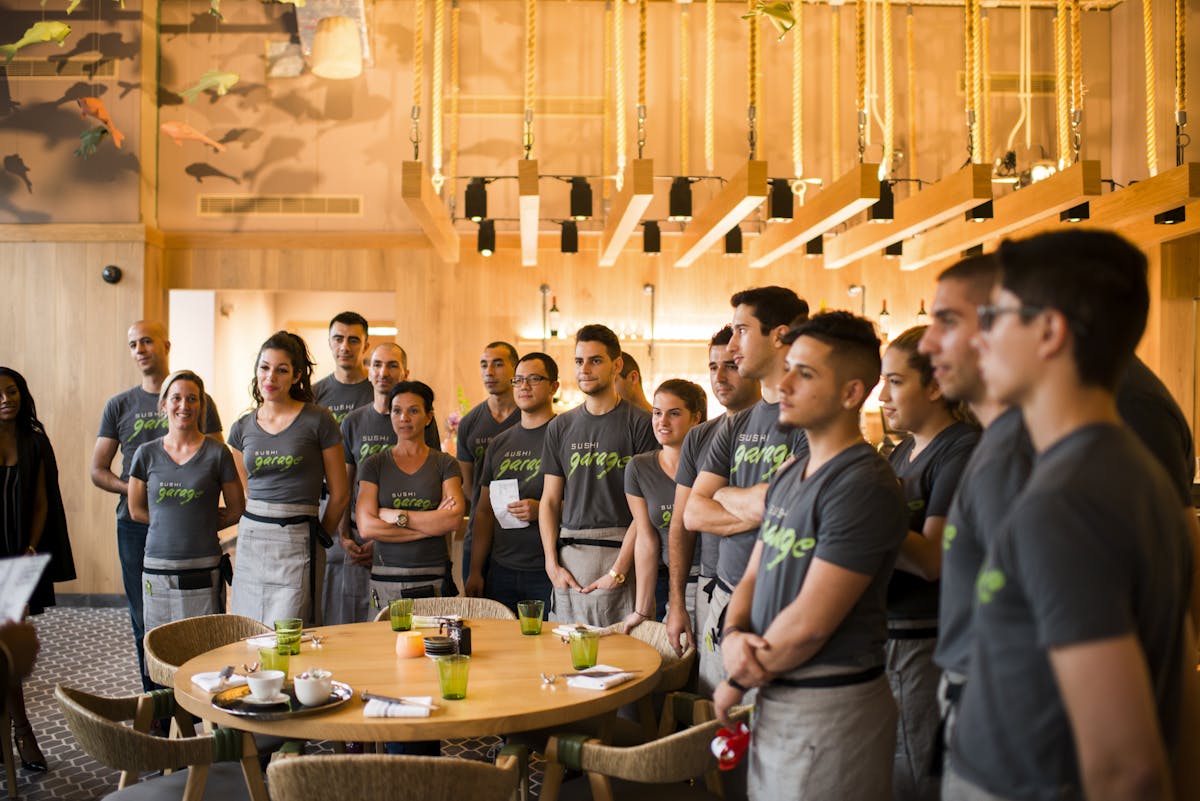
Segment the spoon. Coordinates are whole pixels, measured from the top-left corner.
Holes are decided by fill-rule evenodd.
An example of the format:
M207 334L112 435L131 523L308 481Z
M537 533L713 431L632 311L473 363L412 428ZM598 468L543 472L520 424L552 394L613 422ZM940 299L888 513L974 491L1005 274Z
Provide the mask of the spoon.
M540 673L541 681L546 685L550 685L557 681L558 675L552 673L548 674L544 672Z

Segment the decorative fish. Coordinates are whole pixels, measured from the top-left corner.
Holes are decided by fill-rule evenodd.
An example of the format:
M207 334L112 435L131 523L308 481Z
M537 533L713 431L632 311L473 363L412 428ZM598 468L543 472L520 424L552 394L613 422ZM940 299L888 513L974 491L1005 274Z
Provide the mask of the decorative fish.
M95 152L97 147L104 137L109 134L109 129L101 125L92 128L80 134L81 146L74 151L74 155L85 158L90 158Z
M119 149L125 137L115 126L103 101L95 97L84 97L77 99L82 118L92 117L106 126L111 134L115 147Z
M160 124L160 130L175 141L177 145L182 146L184 140L192 140L200 142L213 148L218 152L226 152L226 146L206 136L184 121L169 121Z
M220 10L221 0L210 0L210 8L209 13L217 18L219 22L225 20Z
M743 20L757 16L765 17L780 31L780 40L793 28L796 23L791 2L766 2L759 0L752 11L742 16Z
M26 30L21 39L16 42L0 46L0 53L4 54L6 63L11 62L18 50L30 45L54 41L61 47L71 32L71 28L67 24L57 21L42 21L36 23Z
M199 93L211 90L215 92L217 96L223 96L241 79L237 73L212 70L204 73L196 84L180 93L190 103L194 102Z
M82 0L70 0L70 1L67 7L66 12L69 16L80 4Z

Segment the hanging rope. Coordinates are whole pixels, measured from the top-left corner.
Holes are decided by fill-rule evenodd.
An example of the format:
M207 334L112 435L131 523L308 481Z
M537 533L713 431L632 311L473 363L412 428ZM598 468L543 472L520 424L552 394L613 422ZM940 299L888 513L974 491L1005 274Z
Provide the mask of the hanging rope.
M895 123L895 99L892 30L892 11L891 0L882 0L880 33L883 43L884 92L883 139L883 156L879 167L881 180L891 174L893 167Z
M536 35L537 7L536 0L526 0L526 42L525 65L523 149L525 159L530 159L534 140L533 129L536 77Z
M752 13L748 16L748 88L747 92L748 106L748 131L749 157L752 161L756 157L757 145L757 115L758 83L757 65L758 61L758 16ZM756 5L755 0L747 0L749 10L753 12Z
M792 149L793 173L797 181L792 184L794 193L804 175L803 152L803 2L795 4L794 17L795 21L792 31Z
M1150 177L1157 174L1156 135L1155 118L1156 114L1155 95L1155 82L1153 36L1153 0L1143 0L1144 61L1145 75L1146 121L1146 145L1147 163Z
M1186 99L1186 11L1185 0L1175 0L1175 79L1176 164L1181 166L1184 162L1184 151L1191 138L1182 131L1187 124Z
M1023 125L1026 127L1026 145L1028 149L1030 132L1027 122L1029 114L1030 99L1026 87L1029 69L1030 28L1029 23L1030 6L1028 0L1019 7L1019 53L1018 76L1018 93L1020 113L1014 126L1010 131L1006 141L1006 152L1013 151L1016 135Z
M706 53L705 104L705 164L707 173L712 174L715 169L715 47L716 0L706 0Z
M1081 127L1083 111L1083 73L1082 50L1081 5L1080 0L1070 0L1072 74L1072 91L1069 123L1071 128L1070 139L1071 163L1079 162L1081 146Z
M420 127L420 113L423 87L422 78L424 55L424 0L416 0L414 13L413 80L413 97L411 111L411 119L410 140L413 146L413 161L419 160Z
M445 178L442 171L443 159L443 120L442 113L443 93L442 89L444 53L444 0L434 0L434 49L431 91L431 120L432 182L435 192L440 194Z
M971 77L972 107L974 114L971 137L973 145L972 158L973 163L982 163L985 159L983 136L982 131L985 112L982 95L983 73L983 30L982 9L980 0L971 0L971 13L972 17L971 28L973 40L972 45L972 62L973 72Z
M680 175L687 175L689 171L689 118L690 114L689 103L690 80L689 65L689 44L688 23L689 17L688 4L680 4L680 38L679 42L680 54Z
M906 19L907 83L906 89L907 97L907 155L908 177L915 179L919 174L917 167L916 126L915 53L914 18L912 4L907 7Z
M855 13L855 53L856 103L858 136L857 140L858 160L861 164L864 160L866 143L867 112L866 81L866 4L865 0L856 0Z
M865 39L866 43L866 102L867 120L865 131L865 143L868 148L872 145L872 133L874 125L879 125L882 133L882 121L883 117L878 107L877 68L876 48L877 39L875 14L876 2L868 2L866 9Z
M452 201L456 196L458 165L460 78L460 17L459 0L451 0L450 25L451 54L450 67L450 105L449 120L450 124L448 194Z
M613 72L612 53L613 43L612 26L613 0L605 0L605 12L603 42L604 76L602 122L602 172L604 176L612 175L614 170L614 161L612 151L612 110ZM603 180L601 193L604 198L610 197L610 183Z
M981 45L980 71L980 104L981 156L981 162L986 163L992 161L992 126L990 76L990 50L989 37L990 19L985 9L981 13L980 41Z
M1058 160L1060 169L1066 165L1069 153L1070 141L1069 113L1070 93L1068 38L1069 21L1067 11L1067 0L1057 0L1057 10L1054 20L1055 24L1056 106L1056 121L1058 137Z
M840 164L840 112L839 108L840 88L840 49L839 26L840 19L839 10L840 6L831 5L830 45L831 57L831 112L830 116L831 138L832 172L835 178L841 175Z
M616 144L616 162L615 185L618 192L622 190L626 158L625 83L623 24L623 0L616 0L613 9L613 33L615 65L613 78L615 89L614 96Z
M965 110L966 114L969 158L973 163L976 159L977 150L975 132L976 109L974 105L975 45L973 5L973 0L966 0L964 4L964 78L963 85Z
M647 0L639 0L638 64L637 109L637 137L638 159L643 158L646 136L645 124L646 120L647 56Z

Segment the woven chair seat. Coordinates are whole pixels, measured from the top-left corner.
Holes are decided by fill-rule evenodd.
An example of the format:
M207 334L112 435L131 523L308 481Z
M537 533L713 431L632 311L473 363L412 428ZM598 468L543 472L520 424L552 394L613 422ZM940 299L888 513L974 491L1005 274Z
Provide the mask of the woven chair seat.
M523 767L521 760L501 757L504 767L458 758L378 755L337 755L303 757L275 761L267 770L273 801L426 801L463 801L467 799L508 799L516 794L521 782Z
M459 596L452 597L416 598L413 604L413 614L432 617L456 615L464 619L490 619L513 620L517 619L510 609L503 604L491 599ZM389 609L383 608L377 613L375 620L380 621L389 619Z

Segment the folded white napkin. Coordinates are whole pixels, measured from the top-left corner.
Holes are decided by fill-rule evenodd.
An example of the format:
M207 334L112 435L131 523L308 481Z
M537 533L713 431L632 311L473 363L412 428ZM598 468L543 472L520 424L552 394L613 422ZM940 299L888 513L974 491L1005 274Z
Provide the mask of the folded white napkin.
M247 684L245 676L235 674L226 679L221 677L219 672L206 672L193 675L192 682L207 692L213 693Z
M246 642L255 647L270 647L275 646L277 642L275 633L268 633L263 635L249 639ZM301 642L311 641L311 634L305 632L301 637Z
M432 697L425 696L404 697L415 704L390 703L376 699L369 700L364 707L364 717L430 717L431 709L427 706L422 706L417 704L432 704Z
M460 621L463 619L458 615L443 615L439 616L425 615L414 615L412 621L412 627L421 629L432 628L436 629L444 621Z
M571 632L582 626L571 624L561 624L552 629L553 634L560 636L569 636ZM603 627L583 624L582 628L595 632L599 636L604 637L614 632L610 627Z
M632 672L623 672L612 675L600 676L589 676L585 675L568 677L567 686L580 689L606 690L630 680L636 675ZM599 664L588 670L598 672L607 672L621 670L615 667Z

